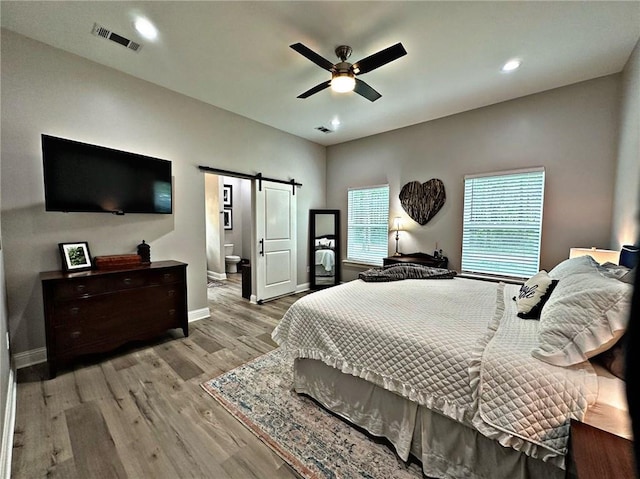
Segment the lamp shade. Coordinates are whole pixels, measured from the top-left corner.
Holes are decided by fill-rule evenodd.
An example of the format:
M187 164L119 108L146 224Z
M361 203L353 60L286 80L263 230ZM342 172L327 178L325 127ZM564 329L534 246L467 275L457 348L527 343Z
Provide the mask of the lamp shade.
M608 262L618 264L620 253L617 251L593 248L570 248L569 258L573 258L581 256L589 255L596 261L601 264Z

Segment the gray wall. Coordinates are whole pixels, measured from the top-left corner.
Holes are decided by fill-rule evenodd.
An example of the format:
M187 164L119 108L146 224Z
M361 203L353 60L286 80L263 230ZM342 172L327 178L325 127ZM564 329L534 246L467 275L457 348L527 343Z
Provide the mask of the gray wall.
M567 257L571 246L594 246L608 248L610 243L618 135L620 75L613 75L525 97L358 140L329 147L327 154L327 207L342 209L342 229L346 232L347 187L389 184L391 201L389 217L402 216L404 231L400 233L400 252L433 252L437 245L449 257L451 269L460 269L464 175L528 167L543 166L546 170L545 204L542 239L541 268L550 268ZM444 182L447 198L444 208L428 223L422 227L408 217L399 203L398 195L403 185L414 180L424 182L432 178L439 178ZM352 279L357 271L346 265L344 279ZM390 254L395 245L390 232ZM343 252L346 252L346 234L343 234Z
M45 343L39 272L60 269L57 242L88 241L92 256L134 252L137 244L144 238L151 246L152 260L174 259L188 263L188 305L190 312L207 308L204 175L196 165L205 165L248 173L262 172L265 176L280 177L285 172L303 184L296 195L298 206L298 279L306 282L308 209L325 205L325 148L321 146L165 89L10 32L3 29L1 64L2 84L1 165L2 223L10 325L14 353L41 348ZM174 178L174 215L126 215L122 217L106 214L45 212L40 143L41 132L171 160Z
M0 453L7 446L4 443L5 413L7 405L9 386L11 364L10 363L10 357L5 338L8 330L8 315L6 301L6 290L5 283L4 264L1 229L0 227ZM4 464L0 460L0 476L3 472L3 468Z
M640 96L640 41L639 41L623 71L622 80L622 100L620 116L620 134L618 152L618 164L611 239L611 247L618 250L622 244L636 244L640 239Z

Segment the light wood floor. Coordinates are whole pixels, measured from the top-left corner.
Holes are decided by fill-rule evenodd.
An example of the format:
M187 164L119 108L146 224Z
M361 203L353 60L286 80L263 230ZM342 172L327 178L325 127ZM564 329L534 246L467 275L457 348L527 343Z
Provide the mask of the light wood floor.
M44 364L18 371L17 408L11 478L216 478L297 478L296 474L281 460L200 388L201 383L275 348L269 334L287 309L301 294L280 299L260 306L251 304L240 295L240 274L232 275L224 286L209 288L212 318L190 323L190 336L185 339L179 329L152 343L138 344L76 364L72 370L61 371L55 379L47 380Z

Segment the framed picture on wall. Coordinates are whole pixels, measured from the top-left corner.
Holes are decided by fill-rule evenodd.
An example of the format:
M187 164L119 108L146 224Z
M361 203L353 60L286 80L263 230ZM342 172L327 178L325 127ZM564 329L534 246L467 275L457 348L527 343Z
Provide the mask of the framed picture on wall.
M225 230L231 230L233 229L232 216L232 210L230 209L224 209L223 212L223 225Z
M74 243L59 243L60 254L61 254L63 270L68 271L79 271L92 269L92 263L87 242L78 242Z
M223 187L223 205L225 208L228 207L232 207L232 185L226 185L226 183Z

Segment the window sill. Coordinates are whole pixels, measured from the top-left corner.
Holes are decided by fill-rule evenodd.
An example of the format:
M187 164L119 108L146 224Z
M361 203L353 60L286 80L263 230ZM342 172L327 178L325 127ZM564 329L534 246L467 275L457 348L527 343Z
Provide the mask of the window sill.
M464 278L480 280L494 282L501 282L511 284L517 284L521 285L525 283L526 279L524 278L509 277L503 276L486 274L467 272L462 272L457 275L457 277Z
M346 259L348 260L342 260L343 265L352 266L367 268L377 267L381 267L382 265L367 263L351 260Z

